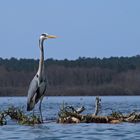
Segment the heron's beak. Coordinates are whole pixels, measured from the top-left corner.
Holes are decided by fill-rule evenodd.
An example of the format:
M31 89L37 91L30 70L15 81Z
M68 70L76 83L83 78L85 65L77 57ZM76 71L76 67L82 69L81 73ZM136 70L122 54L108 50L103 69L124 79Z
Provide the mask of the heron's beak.
M48 35L47 38L57 38L57 36L52 35Z

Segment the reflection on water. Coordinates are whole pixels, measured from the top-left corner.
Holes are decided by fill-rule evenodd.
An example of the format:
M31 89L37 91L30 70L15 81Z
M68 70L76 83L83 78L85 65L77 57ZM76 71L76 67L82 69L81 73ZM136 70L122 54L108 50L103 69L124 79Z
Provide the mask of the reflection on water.
M30 126L17 125L16 123L9 120L8 125L4 126L0 126L0 140L9 139L18 140L16 139L25 140L31 139L40 140L61 140L59 139L66 140L75 140L79 139L84 140L113 140L111 139L118 140L128 140L132 139L135 140L139 140L140 133L139 128L140 128L140 124L138 122L137 124L133 123L110 124L96 124L92 123L88 124L82 123L84 124L58 124L49 120L53 119L51 118L56 119L59 108L63 102L63 101L68 104L77 107L84 105L86 109L87 110L83 113L89 113L89 114L94 112L94 105L95 97L50 97L46 98L46 96L43 101L42 108L43 112L44 120L46 120L46 123L40 125ZM117 111L119 111L123 113L129 113L135 110L139 112L140 112L140 97L138 96L122 96L124 97L116 96L112 96L108 97L101 97L102 99L102 110L101 115L106 115L111 114L112 110ZM26 110L26 97L1 97L0 100L1 110L8 107L9 106L13 105L15 106L22 107ZM36 106L36 113L38 113L38 106Z

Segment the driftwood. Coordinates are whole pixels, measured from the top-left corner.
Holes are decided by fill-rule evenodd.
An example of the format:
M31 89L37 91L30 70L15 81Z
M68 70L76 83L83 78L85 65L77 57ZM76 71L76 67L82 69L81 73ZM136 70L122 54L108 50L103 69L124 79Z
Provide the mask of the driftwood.
M95 112L92 114L81 114L85 109L85 107L83 106L79 108L74 108L76 107L66 105L63 103L58 114L58 117L57 122L60 123L115 123L128 122L137 123L135 122L140 122L140 113L134 112L131 113L126 115L119 112L111 112L113 113L107 116L99 116L99 114L101 107L101 100L98 96L95 101ZM27 115L20 109L13 106L1 112L0 113L0 125L6 125L7 123L7 117L10 118L15 121L19 124L26 125L30 125L41 124L42 122L40 118L34 115Z
M57 121L59 123L112 123L113 120L114 122L117 121L118 123L118 119L114 118L116 117L108 116L97 116L93 114L83 115L85 114L79 114L75 112L73 112L69 110L66 109L70 107L67 106L62 109L60 111L58 115L59 117Z
M113 123L130 122L140 122L140 113L133 112L129 114L125 115L121 114L123 113L117 112L113 112L108 116L97 116L99 111L100 105L101 107L100 103L101 101L99 97L97 97L95 103L95 112L92 114L79 114L82 113L83 112L85 108L84 107L80 107L83 108L84 108L84 109L80 111L80 113L75 111L76 109L72 106L67 106L63 103L62 107L61 107L59 112L58 114L58 118L57 122L60 123Z
M7 119L8 115L12 120L14 120L20 124L29 125L39 124L42 123L40 118L34 115L35 116L28 116L23 113L22 109L17 108L13 106L9 107L6 111L5 109L4 111L0 113L0 125L6 125L7 123Z

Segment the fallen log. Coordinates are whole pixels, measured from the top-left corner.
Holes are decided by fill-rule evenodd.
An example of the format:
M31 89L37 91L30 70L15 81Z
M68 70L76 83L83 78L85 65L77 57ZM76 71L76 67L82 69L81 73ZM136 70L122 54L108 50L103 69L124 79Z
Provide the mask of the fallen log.
M57 121L59 123L120 123L121 121L121 119L118 119L111 116L98 116L91 114L92 115L88 114L89 115L83 115L70 112L66 112L65 111L66 115L65 117L59 117Z

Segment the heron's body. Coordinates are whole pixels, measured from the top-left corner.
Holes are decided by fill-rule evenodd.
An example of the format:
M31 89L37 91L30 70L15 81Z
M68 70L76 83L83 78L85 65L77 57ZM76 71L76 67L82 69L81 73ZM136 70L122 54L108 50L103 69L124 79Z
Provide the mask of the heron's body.
M27 111L31 111L34 107L36 103L37 104L40 99L43 98L44 95L46 90L47 85L46 80L46 79L41 76L38 75L38 72L34 77L30 84L28 92L27 108Z
M37 72L30 84L28 91L27 104L27 111L29 111L33 110L33 109L40 99L39 111L40 109L41 118L42 120L41 107L41 103L43 99L44 95L45 94L47 85L45 72L44 69L44 48L43 44L45 39L50 38L55 38L55 36L53 36L46 34L42 34L40 37L39 41L40 55L39 67Z

